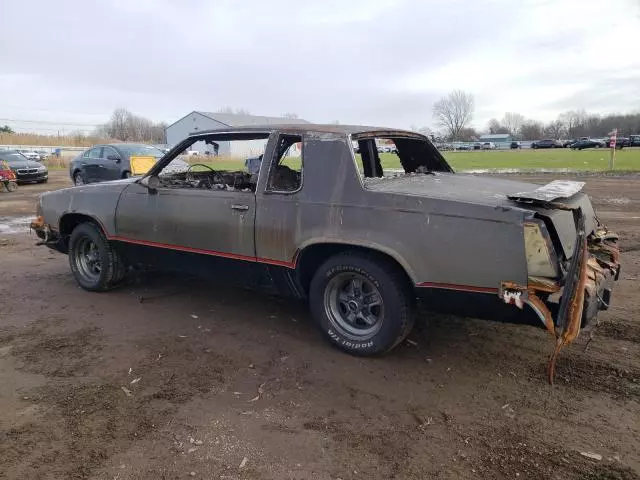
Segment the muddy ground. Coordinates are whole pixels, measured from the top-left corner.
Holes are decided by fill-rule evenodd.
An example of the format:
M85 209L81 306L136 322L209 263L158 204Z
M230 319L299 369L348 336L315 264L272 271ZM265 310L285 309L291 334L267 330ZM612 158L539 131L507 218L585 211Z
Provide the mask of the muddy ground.
M68 185L67 172L53 172L48 186L23 186L17 193L0 195L0 297L0 479L182 479L459 479L557 479L624 480L640 478L640 206L640 177L586 177L587 187L603 221L620 233L624 267L611 310L600 315L600 324L561 354L555 386L546 384L544 369L553 344L544 330L445 316L423 315L424 327L413 332L409 341L383 359L350 358L325 344L302 306L247 292L214 288L201 281L153 276L103 295L81 291L71 277L66 257L35 246L20 217L32 214L37 192ZM581 455L581 451L601 455L601 461Z

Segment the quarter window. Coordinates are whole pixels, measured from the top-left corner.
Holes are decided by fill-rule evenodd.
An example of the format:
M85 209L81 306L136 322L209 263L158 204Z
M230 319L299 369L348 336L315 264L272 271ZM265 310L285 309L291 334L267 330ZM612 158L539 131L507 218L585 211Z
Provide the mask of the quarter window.
M298 135L280 135L277 144L275 153L271 165L267 187L267 191L291 193L300 189L302 185L303 165L303 144L302 137Z

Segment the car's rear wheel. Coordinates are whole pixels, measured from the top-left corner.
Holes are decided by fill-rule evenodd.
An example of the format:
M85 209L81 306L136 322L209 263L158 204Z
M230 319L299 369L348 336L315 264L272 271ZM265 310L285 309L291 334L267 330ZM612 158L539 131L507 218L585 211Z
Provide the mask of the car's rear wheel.
M86 184L85 178L81 172L76 172L74 175L73 180L75 185L82 185Z
M379 354L391 350L407 336L414 324L413 303L410 286L403 271L393 263L381 256L354 252L347 252L330 258L317 271L312 280L309 293L310 307L313 315L324 336L334 345L348 353L361 356Z
M71 270L78 284L84 289L90 291L105 291L117 285L124 278L125 267L118 253L108 241L103 232L94 223L84 223L77 226L73 231L70 237L68 254Z
M131 177L131 173L129 171L125 171L122 175L122 178L127 179L125 178L129 178Z

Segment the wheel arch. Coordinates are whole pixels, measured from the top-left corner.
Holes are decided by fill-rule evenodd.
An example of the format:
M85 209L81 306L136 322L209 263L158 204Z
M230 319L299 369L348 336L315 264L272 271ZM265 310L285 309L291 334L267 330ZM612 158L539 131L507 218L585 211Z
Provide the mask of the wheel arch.
M74 228L83 223L91 223L97 226L108 239L107 232L101 222L93 216L87 214L74 212L69 212L62 215L59 220L59 232L61 236L67 236L71 234Z
M415 274L406 261L397 253L379 245L367 245L335 241L320 241L307 244L300 249L296 257L296 271L298 282L307 295L312 277L319 267L330 257L345 252L356 252L373 255L390 262L399 268L404 274L409 286L416 285Z

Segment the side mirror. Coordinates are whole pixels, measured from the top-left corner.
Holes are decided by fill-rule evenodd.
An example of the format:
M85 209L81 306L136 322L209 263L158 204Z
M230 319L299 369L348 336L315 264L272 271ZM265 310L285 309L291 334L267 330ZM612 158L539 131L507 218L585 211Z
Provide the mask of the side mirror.
M117 163L121 163L121 159L119 156L111 154L112 155L107 155L107 160L115 161Z
M143 178L139 182L140 184L148 189L149 193L155 194L160 186L160 182L159 177L154 175L155 176L147 176Z

